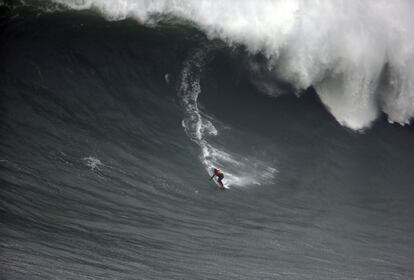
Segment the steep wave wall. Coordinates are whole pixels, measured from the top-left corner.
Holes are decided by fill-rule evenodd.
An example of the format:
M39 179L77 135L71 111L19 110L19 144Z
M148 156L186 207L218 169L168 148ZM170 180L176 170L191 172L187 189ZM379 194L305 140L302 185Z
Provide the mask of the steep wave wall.
M414 5L413 1L320 1L286 0L253 2L249 1L184 1L100 1L96 0L70 1L53 1L71 9L90 9L97 10L110 20L133 18L142 23L153 25L160 21L174 18L184 20L200 29L211 39L216 38L224 41L229 45L244 45L251 54L261 53L266 57L268 70L276 77L290 83L298 90L306 89L311 86L315 88L320 98L327 108L341 124L357 130L368 126L383 112L387 115L390 122L396 122L403 125L409 123L414 114L414 47L414 20L412 16Z

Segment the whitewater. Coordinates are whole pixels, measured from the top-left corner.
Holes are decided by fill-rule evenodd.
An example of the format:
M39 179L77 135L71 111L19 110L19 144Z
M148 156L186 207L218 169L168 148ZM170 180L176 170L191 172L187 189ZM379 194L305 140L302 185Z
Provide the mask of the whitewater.
M381 112L386 114L390 122L396 122L402 125L409 123L414 114L414 27L414 20L412 16L414 5L413 1L359 1L355 0L347 1L257 1L193 1L189 0L179 1L102 1L98 0L66 1L54 0L72 9L90 9L97 10L110 20L121 20L127 18L133 18L142 23L152 25L172 18L176 18L190 22L198 27L212 39L216 38L224 41L230 46L243 45L253 54L262 53L267 59L266 68L279 78L291 83L299 91L314 87L322 101L338 122L355 130L360 130L371 125Z

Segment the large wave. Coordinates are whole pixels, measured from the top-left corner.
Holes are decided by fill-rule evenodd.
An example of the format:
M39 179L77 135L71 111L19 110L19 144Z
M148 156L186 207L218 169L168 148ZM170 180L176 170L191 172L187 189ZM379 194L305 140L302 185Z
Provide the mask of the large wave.
M198 0L159 0L151 1L117 0L108 1L98 0L53 0L73 9L93 9L99 11L110 20L132 18L149 25L173 16L190 22L206 33L209 38L218 38L232 45L243 45L253 54L262 53L267 59L268 69L277 77L291 83L298 91L313 86L324 104L341 124L357 130L369 126L381 112L387 113L389 121L407 124L414 115L414 47L414 19L411 15L414 11L414 2L409 0L333 1L280 0L268 1L228 0L224 1Z

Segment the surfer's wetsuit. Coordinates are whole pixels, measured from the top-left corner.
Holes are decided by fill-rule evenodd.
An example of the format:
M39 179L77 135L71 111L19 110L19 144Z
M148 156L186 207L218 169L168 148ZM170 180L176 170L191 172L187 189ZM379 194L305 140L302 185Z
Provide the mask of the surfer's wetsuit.
M222 188L224 188L224 186L222 182L223 178L224 180L224 175L222 171L218 169L214 169L214 173L210 180L216 176L218 177L217 181L221 187Z

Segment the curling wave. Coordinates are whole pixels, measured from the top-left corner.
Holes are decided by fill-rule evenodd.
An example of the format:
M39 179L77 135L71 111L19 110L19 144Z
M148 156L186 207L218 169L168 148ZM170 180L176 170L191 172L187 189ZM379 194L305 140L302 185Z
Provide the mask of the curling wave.
M116 0L112 1L90 0L55 0L53 1L73 9L92 9L97 10L110 20L133 18L145 24L152 24L172 17L182 19L194 24L211 38L221 39L230 45L239 44L244 45L252 54L261 53L267 58L268 69L279 79L283 79L290 83L299 91L313 86L324 104L340 123L355 130L367 127L377 118L381 111L387 114L390 122L408 124L414 115L414 49L412 45L414 41L413 19L414 2L401 0L397 1L311 1L289 0L250 2L252 1L195 1L191 0L169 1L164 0L148 1Z

